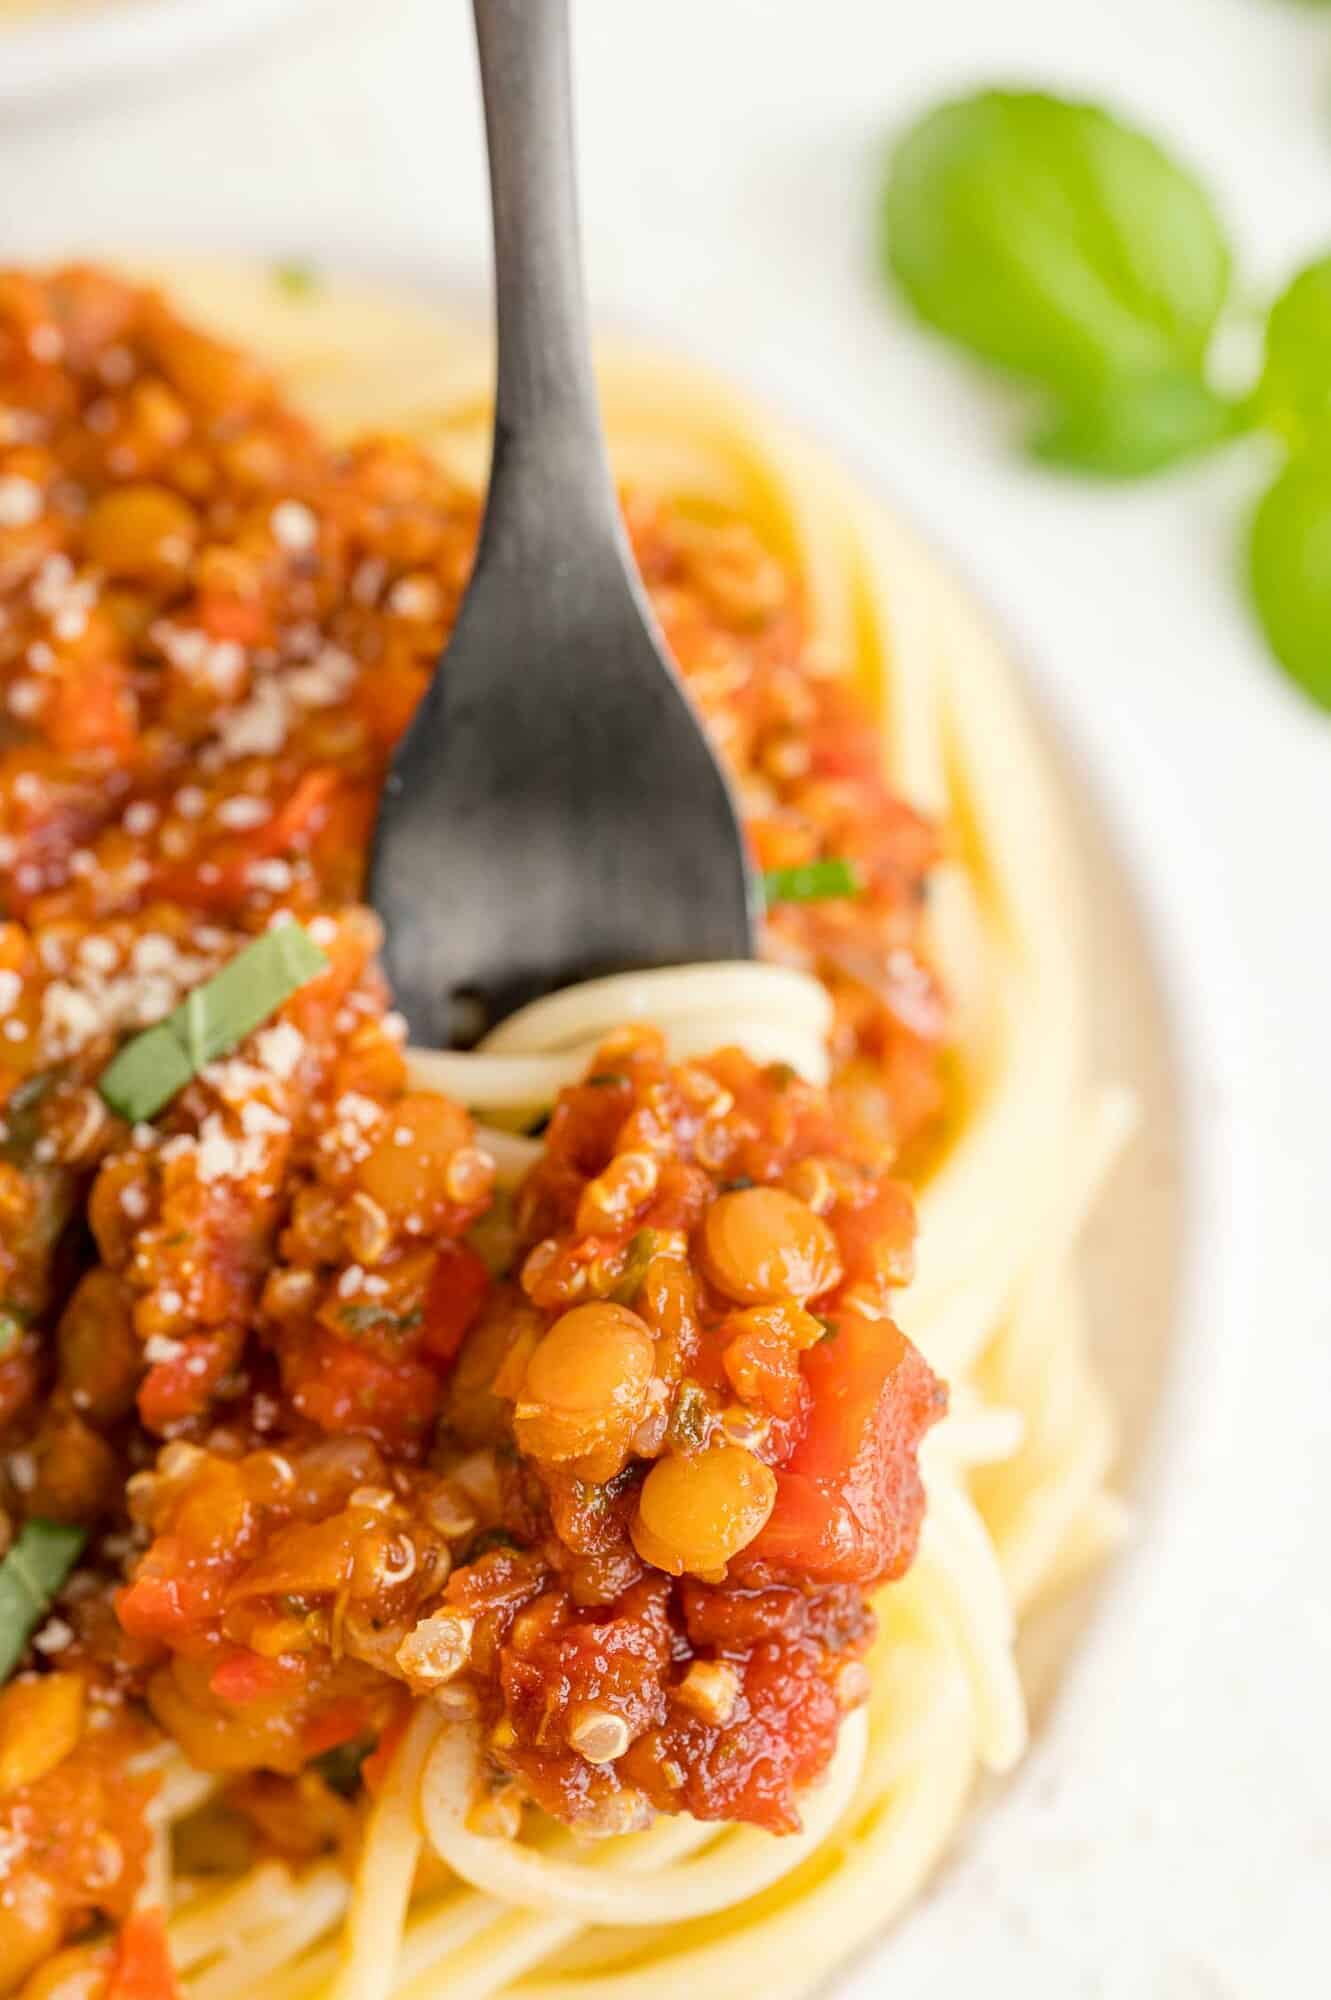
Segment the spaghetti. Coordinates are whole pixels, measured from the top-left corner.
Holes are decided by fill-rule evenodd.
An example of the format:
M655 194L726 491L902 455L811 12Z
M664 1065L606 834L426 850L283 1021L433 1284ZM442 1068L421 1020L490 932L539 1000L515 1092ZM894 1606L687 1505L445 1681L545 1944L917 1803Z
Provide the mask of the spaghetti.
M644 2000L688 1983L711 1995L738 1981L795 1999L914 1895L959 1821L978 1771L1010 1769L1026 1740L1014 1645L1019 1614L1111 1546L1121 1522L1105 1483L1113 1449L1113 1422L1091 1364L1073 1257L1079 1225L1132 1121L1129 1100L1086 1079L1077 886L1039 753L992 638L911 537L815 453L724 390L636 355L609 358L603 388L620 473L631 490L703 524L743 521L799 590L811 673L853 688L877 710L889 786L947 827L951 845L932 871L925 944L952 1002L945 1115L925 1114L908 1146L920 1220L919 1270L892 1310L951 1393L950 1411L919 1452L929 1502L914 1563L877 1595L877 1627L831 1763L800 1788L798 1832L675 1813L589 1843L544 1817L487 1828L473 1811L488 1762L475 1708L449 1689L418 1701L382 1776L349 1876L335 1859L265 1860L216 1889L180 1870L159 1837L146 1896L169 1911L170 1952L189 2000L428 2000L481 2000L519 1985L525 1994ZM816 978L800 925L774 921L772 948L789 962L684 968L600 980L534 1004L469 1053L407 1051L407 1090L451 1099L477 1117L474 1138L447 1159L481 1154L503 1190L517 1190L546 1149L530 1132L626 1030L663 1035L662 1060L689 1071L726 1046L820 1090L843 1072L850 990ZM488 392L478 347L425 313L331 293L295 301L248 274L181 271L172 280L185 305L266 357L331 430L383 425L425 443L463 494L477 486ZM196 1814L211 1785L173 1752L149 1752L166 1774L152 1813L160 1830ZM903 932L893 1003L926 1044L931 996ZM458 1228L474 1212L458 1185Z

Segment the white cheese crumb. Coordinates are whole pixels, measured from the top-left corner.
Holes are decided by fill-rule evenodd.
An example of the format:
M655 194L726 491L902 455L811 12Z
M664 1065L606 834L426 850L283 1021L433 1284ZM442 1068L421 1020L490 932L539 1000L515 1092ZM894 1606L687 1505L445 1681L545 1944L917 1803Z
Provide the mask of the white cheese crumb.
M439 589L433 578L423 575L412 575L400 579L391 589L388 596L388 608L393 614L414 620L429 620L437 618L441 614L442 604Z
M282 689L298 706L317 709L334 705L346 695L356 677L356 665L350 656L340 649L330 645L320 651L311 665L290 669L283 678Z
M32 1642L35 1649L46 1656L52 1656L66 1649L75 1637L73 1628L65 1619L55 1616L48 1619L40 1631L34 1635Z
M354 1124L367 1131L373 1129L383 1115L383 1108L373 1100L361 1093L348 1091L343 1093L337 1101L334 1108L337 1116Z
M106 973L114 970L120 962L120 955L114 943L107 937L93 933L80 942L77 953L80 964L92 971Z
M48 322L32 327L28 337L28 345L33 358L45 365L54 365L60 361L64 353L64 338L58 327Z
M252 887L276 894L283 894L291 888L293 881L293 870L290 863L279 858L257 860L247 869L247 880Z
M34 481L15 475L0 477L0 527L20 529L30 525L40 517L43 507L42 491Z
M238 830L248 830L265 823L271 816L271 809L268 802L246 794L238 794L221 801L216 810L216 818L221 825Z
M134 375L134 359L131 350L122 344L116 343L106 348L97 360L97 371L102 380L110 387L124 387Z
M310 509L301 502L286 499L274 507L270 516L270 527L276 540L282 548L293 554L309 552L318 542L318 523Z
M251 1136L280 1135L291 1131L290 1120L259 1100L251 1099L240 1107L240 1122L245 1133Z
M48 1052L57 1057L73 1055L101 1032L107 1024L100 1009L87 994L64 980L54 980L46 988L42 1002L42 1020L43 1036Z
M237 1139L228 1133L222 1120L217 1114L211 1114L203 1120L197 1145L197 1169L200 1180L208 1182L224 1179L242 1179L258 1173L264 1165L266 1150L263 1138L257 1135Z
M262 1031L255 1038L256 1051L263 1066L278 1078L285 1080L293 1075L303 1055L305 1046L304 1036L290 1023L280 1022Z
M19 679L10 684L5 702L11 714L22 721L32 719L44 705L46 693L40 682L28 679Z
M371 607L377 603L387 575L387 566L379 557L366 557L358 564L351 581L351 594L357 603Z
M271 680L262 680L255 685L247 701L218 718L216 729L218 747L224 761L235 761L248 756L267 756L276 754L286 742L289 726L288 706L279 687Z

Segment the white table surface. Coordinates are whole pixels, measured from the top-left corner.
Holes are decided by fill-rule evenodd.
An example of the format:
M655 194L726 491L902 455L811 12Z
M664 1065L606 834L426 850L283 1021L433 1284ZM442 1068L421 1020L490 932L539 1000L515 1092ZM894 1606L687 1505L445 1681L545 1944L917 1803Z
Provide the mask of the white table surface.
M1254 286L1331 243L1331 11L1280 0L818 0L580 0L579 84L590 283L598 308L745 373L855 454L952 549L1024 639L1038 679L1092 756L1167 929L1190 1041L1200 1228L1179 1368L1139 1542L1026 1774L969 1836L944 1885L852 1981L855 1994L950 2000L973 1987L1043 2000L1299 2000L1331 1991L1331 1570L1331 723L1296 698L1265 659L1236 588L1236 539L1263 460L1260 447L1140 489L1095 490L1029 471L1004 445L1002 410L966 371L910 330L874 284L868 248L875 163L892 122L963 81L1044 80L1117 98L1189 151L1227 208ZM341 0L199 74L77 114L12 123L0 137L4 254L119 245L290 254L476 280L486 257L485 183L464 0Z

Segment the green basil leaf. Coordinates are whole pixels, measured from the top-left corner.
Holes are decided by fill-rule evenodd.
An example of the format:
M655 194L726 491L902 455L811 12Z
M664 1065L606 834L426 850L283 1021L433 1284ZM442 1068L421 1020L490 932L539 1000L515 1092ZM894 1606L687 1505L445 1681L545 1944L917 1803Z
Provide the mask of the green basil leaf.
M1045 464L1108 478L1128 478L1148 475L1223 443L1242 426L1237 407L1215 393L1198 374L1173 369L1151 376L1109 381L1057 404L1028 440L1031 453Z
M360 1737L320 1754L313 1759L310 1766L335 1792L344 1797L353 1798L360 1788L362 1765L375 1746L371 1737Z
M31 1308L6 1301L0 1302L0 1357L8 1353L20 1343L24 1332L33 1317Z
M1302 451L1319 442L1331 442L1331 255L1303 269L1271 308L1266 327L1264 368L1253 400L1261 421L1282 435L1293 448Z
M286 260L272 266L272 278L277 289L291 298L304 300L312 297L320 291L322 283L319 271L313 264L299 260Z
M766 871L762 877L765 904L769 907L780 902L808 902L853 897L861 893L863 885L858 868L853 861L842 857L831 857L794 866Z
M327 968L327 959L301 925L291 921L267 931L242 949L210 979L192 990L164 1021L126 1041L100 1077L98 1087L109 1108L130 1122L151 1119L207 1064L228 1052L272 1015L296 991Z
M1254 516L1250 545L1250 576L1254 600L1269 644L1281 664L1310 697L1325 709L1331 710L1331 453L1294 460L1267 491Z
M883 250L888 268L920 318L934 329L1020 379L1073 393L1105 378L1154 376L1201 362L1228 290L1231 258L1221 222L1200 184L1147 136L1097 106L1034 92L989 90L942 105L912 126L893 151L882 208Z
M86 1531L81 1527L35 1518L25 1524L0 1564L0 1680L7 1679L20 1659L31 1634L44 1617L51 1602L71 1570L86 1541Z
M611 1301L630 1307L635 1303L642 1288L647 1271L655 1254L657 1242L657 1232L649 1227L637 1231L630 1240L624 1266L619 1279L609 1295Z

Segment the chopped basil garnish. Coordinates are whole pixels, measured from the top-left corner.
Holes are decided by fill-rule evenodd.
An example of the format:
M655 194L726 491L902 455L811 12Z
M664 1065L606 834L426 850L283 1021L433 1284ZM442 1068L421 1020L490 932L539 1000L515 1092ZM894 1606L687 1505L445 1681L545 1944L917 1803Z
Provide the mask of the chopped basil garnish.
M626 1306L632 1306L637 1298L656 1249L657 1235L655 1229L645 1228L636 1232L629 1242L624 1270L609 1296L613 1302Z
M86 1541L83 1528L36 1518L27 1522L0 1565L0 1680L7 1679L21 1657L30 1636L45 1615L54 1596L67 1577Z
M799 866L766 871L762 878L764 897L768 906L781 902L805 902L855 896L861 892L863 883L855 864L846 858L836 857L812 862Z
M353 1797L360 1787L362 1766L374 1747L373 1740L368 1737L360 1737L320 1754L312 1760L310 1768L320 1776L335 1792L344 1797Z
M213 977L192 991L164 1021L137 1035L123 1046L99 1079L99 1090L110 1108L131 1123L151 1119L210 1062L227 1053L267 1019L298 989L327 968L327 960L302 926L293 922L270 929L241 951Z
M0 1305L0 1358L11 1351L18 1343L32 1315L28 1308L6 1302Z
M273 281L277 288L290 298L308 298L320 291L322 282L318 270L313 264L297 260L288 260L276 264L272 271Z
M44 1101L60 1079L62 1072L59 1067L30 1074L18 1083L0 1110L0 1156L22 1166L29 1165L33 1148L41 1132L41 1111Z
M686 1380L677 1389L675 1404L668 1427L668 1435L672 1444L686 1451L699 1451L707 1444L710 1410L706 1393L699 1384Z
M818 1315L814 1315L824 1330L819 1343L826 1341L835 1341L839 1334L839 1323L836 1319Z

